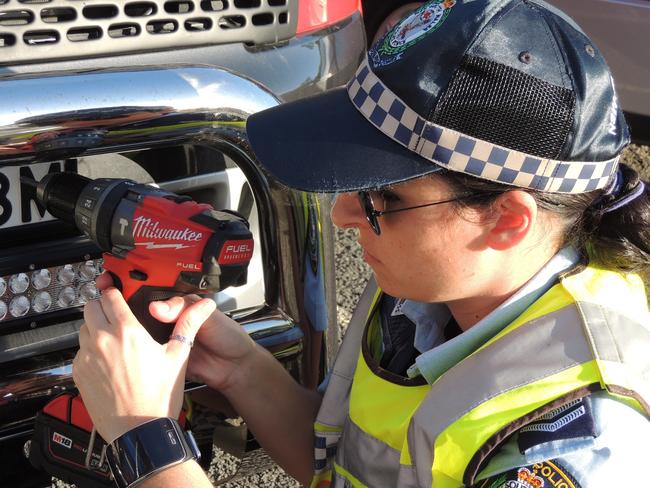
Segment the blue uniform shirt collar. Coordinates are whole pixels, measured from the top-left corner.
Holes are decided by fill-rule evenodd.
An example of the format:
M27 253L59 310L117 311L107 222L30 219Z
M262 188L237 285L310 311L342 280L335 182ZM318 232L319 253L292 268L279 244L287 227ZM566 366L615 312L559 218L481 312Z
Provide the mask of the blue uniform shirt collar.
M534 276L521 288L507 300L467 331L445 342L443 331L451 316L447 307L443 304L418 302L407 300L400 304L400 311L416 324L414 345L422 354L417 357L415 363L408 370L408 377L422 375L430 385L445 372L461 360L475 351L514 320L556 283L557 276L573 267L579 262L579 255L575 249L569 247L561 250Z

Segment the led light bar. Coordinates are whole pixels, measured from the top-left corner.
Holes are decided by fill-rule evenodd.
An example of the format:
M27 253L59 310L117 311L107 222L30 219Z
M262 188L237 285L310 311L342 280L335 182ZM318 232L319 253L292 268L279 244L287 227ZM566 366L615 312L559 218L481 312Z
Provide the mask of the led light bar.
M22 272L4 276L0 276L0 324L17 319L26 318L54 311L83 306L87 301L100 297L95 285L95 279L102 271L103 259L96 259Z

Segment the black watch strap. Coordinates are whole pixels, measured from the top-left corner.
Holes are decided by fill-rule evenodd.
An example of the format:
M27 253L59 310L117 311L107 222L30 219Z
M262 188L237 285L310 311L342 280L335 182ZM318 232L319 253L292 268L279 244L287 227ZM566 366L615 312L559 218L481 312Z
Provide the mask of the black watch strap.
M200 459L200 452L190 431L184 431L176 420L169 418L157 418L149 421L127 432L108 445L106 453L107 460L117 486L121 488L133 487L148 478L165 469L192 459Z

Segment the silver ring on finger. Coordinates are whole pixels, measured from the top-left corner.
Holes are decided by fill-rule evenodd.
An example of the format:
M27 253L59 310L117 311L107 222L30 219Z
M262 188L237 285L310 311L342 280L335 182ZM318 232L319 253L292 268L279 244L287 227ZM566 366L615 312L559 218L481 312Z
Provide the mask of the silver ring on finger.
M186 344L191 348L193 345L193 341L188 337L184 335L178 334L172 334L169 339L170 341L174 340Z

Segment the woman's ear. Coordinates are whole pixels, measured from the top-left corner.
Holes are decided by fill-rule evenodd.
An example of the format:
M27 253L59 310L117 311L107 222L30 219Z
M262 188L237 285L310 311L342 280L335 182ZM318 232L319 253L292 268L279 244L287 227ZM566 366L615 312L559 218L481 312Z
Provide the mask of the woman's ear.
M500 251L508 250L518 245L533 231L537 218L537 203L531 194L521 190L513 190L504 193L497 197L493 205L494 219L487 236L487 247Z

